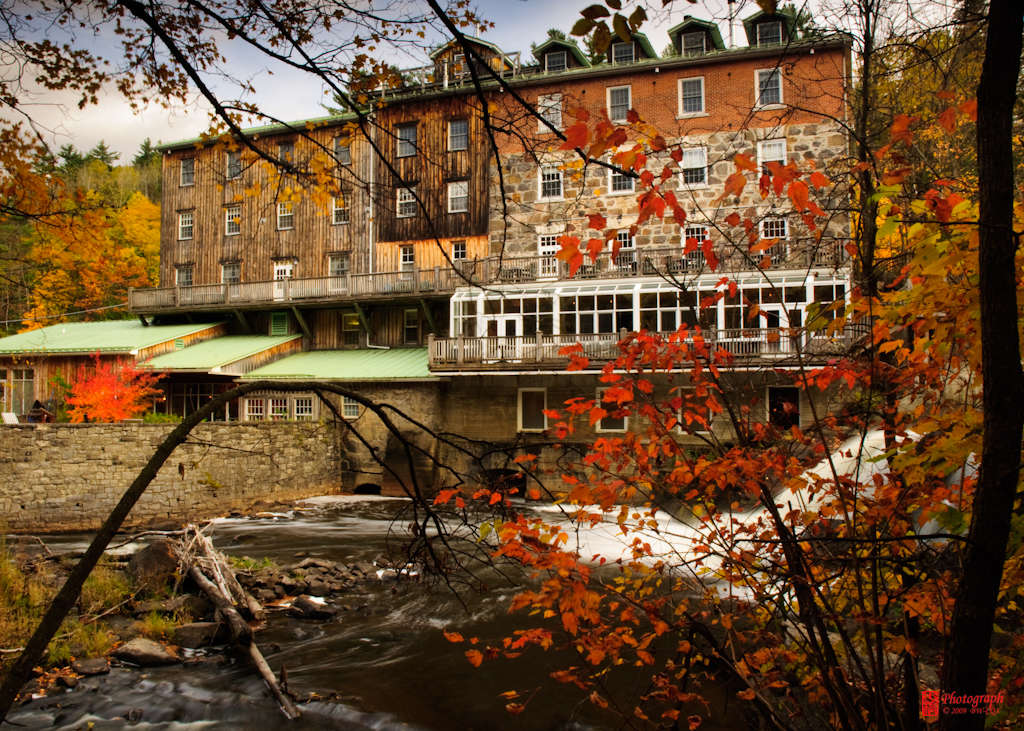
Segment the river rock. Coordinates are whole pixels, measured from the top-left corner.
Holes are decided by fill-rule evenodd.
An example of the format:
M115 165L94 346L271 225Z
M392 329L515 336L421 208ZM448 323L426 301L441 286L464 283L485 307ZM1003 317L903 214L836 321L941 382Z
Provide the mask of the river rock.
M117 659L144 667L172 664L179 662L180 658L173 651L162 645L146 638L137 637L114 650L112 654Z
M80 675L85 676L92 676L105 674L109 673L110 669L109 661L105 658L92 658L90 659L77 659L72 661L71 666L74 671Z
M319 597L313 597L306 595L301 595L295 599L289 609L289 613L300 618L307 619L329 619L337 613L335 609L326 605L325 601Z
M59 675L56 679L57 684L65 688L72 689L78 686L79 680L77 677L68 675Z
M312 557L305 559L298 564L296 568L304 569L315 568L332 570L336 568L336 563L330 560Z
M137 616L143 616L155 611L170 614L182 609L186 605L187 599L187 595L180 595L169 599L159 600L152 600L139 602L134 605L134 614Z
M226 640L227 636L226 628L223 624L216 622L194 622L179 626L172 631L171 638L173 643L185 648L194 649L214 644L219 644Z
M178 558L174 552L172 541L162 539L154 542L136 552L129 561L128 570L137 586L155 590L171 585L174 581L178 567Z

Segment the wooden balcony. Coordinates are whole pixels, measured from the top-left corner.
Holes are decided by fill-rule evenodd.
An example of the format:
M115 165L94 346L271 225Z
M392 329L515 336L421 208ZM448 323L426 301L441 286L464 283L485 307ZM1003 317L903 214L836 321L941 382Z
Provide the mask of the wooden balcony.
M563 348L578 344L582 346L582 354L599 365L620 355L618 343L626 333L601 334L583 334L444 338L430 337L428 342L429 366L434 372L478 372L482 371L564 369L569 357L559 354ZM701 334L710 347L725 349L747 366L753 361L784 367L787 361L795 363L799 354L813 362L843 354L869 333L869 328L859 325L849 325L843 331L830 336L800 329L754 328L705 331Z

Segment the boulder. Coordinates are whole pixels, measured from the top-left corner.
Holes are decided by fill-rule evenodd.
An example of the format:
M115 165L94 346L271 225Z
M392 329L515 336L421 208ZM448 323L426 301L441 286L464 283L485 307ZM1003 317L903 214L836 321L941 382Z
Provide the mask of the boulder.
M119 660L143 667L173 664L180 661L178 655L165 646L146 638L138 637L118 647L112 652L112 656Z
M173 549L173 543L169 540L161 539L146 546L135 553L129 561L128 569L137 587L158 590L174 583L178 566L178 559Z
M336 566L335 562L327 559L317 558L308 558L300 562L297 566L297 568L305 569L314 568L326 569L333 570Z
M294 616L304 619L328 619L334 616L337 610L326 605L326 602L322 598L305 595L301 595L294 600L289 609L289 613Z
M217 622L194 622L179 626L172 631L171 636L172 642L181 647L192 649L199 648L214 644L220 644L226 641L228 634L226 626Z
M72 661L71 666L74 671L80 675L85 676L94 676L109 673L110 667L108 660L105 658L93 658L89 659L77 659Z

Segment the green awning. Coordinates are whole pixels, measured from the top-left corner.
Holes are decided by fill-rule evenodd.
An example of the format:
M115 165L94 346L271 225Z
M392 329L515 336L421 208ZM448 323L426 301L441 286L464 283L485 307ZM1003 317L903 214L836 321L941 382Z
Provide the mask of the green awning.
M286 343L301 340L301 335L273 336L234 335L210 339L185 348L160 355L143 363L142 367L160 371L214 372L233 363L249 358Z
M113 320L93 322L64 323L21 333L0 339L0 354L33 354L37 355L78 353L87 354L98 352L135 354L140 350L185 337L213 327L221 323L166 325L144 325L138 320Z
M396 348L388 350L376 349L309 351L289 356L254 370L244 376L239 380L262 380L269 379L343 381L370 381L393 380L399 381L436 380L429 371L427 348Z

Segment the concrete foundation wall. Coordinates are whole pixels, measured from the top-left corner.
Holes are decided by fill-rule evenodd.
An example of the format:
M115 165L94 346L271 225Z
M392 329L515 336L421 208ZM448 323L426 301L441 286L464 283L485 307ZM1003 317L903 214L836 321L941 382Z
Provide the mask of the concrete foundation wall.
M173 454L127 518L127 524L174 523L209 518L259 503L293 499L341 491L338 431L331 425L280 422L276 423L200 424ZM0 427L0 532L96 530L174 425L131 424L43 424Z

